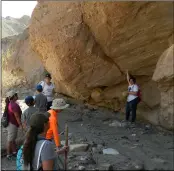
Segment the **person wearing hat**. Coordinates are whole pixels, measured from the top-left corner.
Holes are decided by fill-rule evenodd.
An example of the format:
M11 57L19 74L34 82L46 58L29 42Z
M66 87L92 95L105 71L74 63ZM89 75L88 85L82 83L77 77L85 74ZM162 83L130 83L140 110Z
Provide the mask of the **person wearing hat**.
M63 100L65 99L56 99L54 100L53 101L52 106L49 108L52 108L48 111L50 114L49 120L50 126L50 127L47 132L46 137L48 139L53 139L53 137L56 145L56 147L58 150L61 146L59 133L58 128L58 123L57 118L58 118L57 116L60 111L68 107L70 105L68 104Z
M54 145L51 141L46 139L46 134L49 128L49 118L43 113L37 113L33 115L32 115L30 119L30 128L28 132L23 146L22 147L22 154L24 155L20 155L20 151L18 151L19 154L17 160L17 168L21 167L21 162L19 161L23 160L24 164L24 167L30 166L31 170L59 170L58 166L57 155L55 151L54 149ZM68 150L68 147L64 147L58 151L56 152L59 154L61 154Z
M23 111L22 118L23 128L27 131L29 127L29 122L32 115L37 111L36 108L35 106L34 108L34 98L32 96L28 96L25 98L25 102L28 107L24 112Z
M8 119L7 136L7 159L11 159L16 156L17 149L16 146L16 141L18 129L20 126L23 130L21 119L21 116L22 112L20 106L15 102L18 100L18 96L16 92L12 90L8 92L7 93L7 97L5 101L6 103L5 110L7 111L8 115Z
M52 78L50 74L46 74L45 76L45 80L40 82L40 86L41 84L43 88L43 93L47 98L47 110L49 110L52 104L54 94L54 90L55 86L54 85L51 81Z
M35 106L38 112L46 112L47 110L47 98L42 92L43 90L42 85L37 85L36 88L35 105Z

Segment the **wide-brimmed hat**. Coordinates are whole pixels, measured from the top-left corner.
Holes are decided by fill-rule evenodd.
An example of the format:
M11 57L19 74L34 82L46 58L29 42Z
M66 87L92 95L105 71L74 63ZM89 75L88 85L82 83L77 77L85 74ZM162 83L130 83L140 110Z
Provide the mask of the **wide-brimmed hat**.
M12 90L8 92L7 91L6 97L10 97L9 98L14 96L14 95L18 93L13 90Z
M49 108L54 109L64 109L70 106L69 105L69 104L66 103L64 99L55 99L54 101L53 99L52 106Z

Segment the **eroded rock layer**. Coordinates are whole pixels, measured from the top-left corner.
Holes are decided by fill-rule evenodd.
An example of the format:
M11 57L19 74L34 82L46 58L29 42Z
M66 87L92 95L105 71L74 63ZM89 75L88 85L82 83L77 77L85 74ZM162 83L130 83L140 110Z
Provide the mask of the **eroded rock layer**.
M157 86L157 83L151 80L154 71L159 57L163 52L171 43L171 37L173 33L173 9L172 2L39 2L32 15L30 30L30 42L33 49L40 56L41 60L48 71L52 74L58 91L75 98L84 100L97 105L108 107L118 110L122 107L125 102L122 92L127 90L127 85L125 77L125 72L128 68L137 78L138 83L141 86L143 94L143 105L151 109L160 105L160 92Z
M3 70L10 74L5 77L9 77L13 78L14 74L18 76L18 80L16 80L13 86L21 86L25 84L32 85L33 85L40 81L43 77L44 68L42 63L40 59L38 58L36 53L32 50L30 45L29 42L29 38L28 29L26 29L23 33L18 35L9 37L2 39L2 55L5 61L6 61L3 66Z

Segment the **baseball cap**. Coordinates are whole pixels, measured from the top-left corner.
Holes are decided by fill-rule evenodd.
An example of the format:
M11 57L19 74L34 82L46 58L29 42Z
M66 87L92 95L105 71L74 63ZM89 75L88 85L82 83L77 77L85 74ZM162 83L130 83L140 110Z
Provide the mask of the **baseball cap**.
M36 90L42 91L43 89L42 85L37 85L36 88Z
M52 78L50 74L48 72L45 76L46 78L50 78L51 79Z
M34 100L35 99L31 96L27 96L25 99L25 103L27 104L33 102Z
M44 124L48 122L49 120L49 118L45 115L42 113L36 113L32 115L30 119L30 126L35 128L38 129L43 129Z

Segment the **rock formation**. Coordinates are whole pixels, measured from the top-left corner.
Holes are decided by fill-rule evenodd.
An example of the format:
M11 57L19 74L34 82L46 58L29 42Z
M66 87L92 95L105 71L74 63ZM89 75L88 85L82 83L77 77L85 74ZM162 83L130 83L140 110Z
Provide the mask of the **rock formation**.
M160 57L158 62L152 79L158 83L159 91L160 89L161 98L160 105L161 107L159 115L159 121L161 125L166 126L171 129L174 127L174 122L173 124L174 118L174 45L173 45L165 51Z
M3 16L2 18L2 38L11 36L20 34L21 33L28 27L29 23L30 17L26 15L25 15L20 18L14 18L9 16L4 18Z
M44 79L41 77L43 76L44 68L36 53L32 50L30 45L29 44L29 40L28 29L26 29L23 33L15 36L4 38L2 40L2 57L4 62L5 60L5 63L3 63L3 70L6 75L7 76L3 75L3 77L7 77L5 78L7 81L9 76L11 79L15 78L16 80L16 74L19 78L14 82L14 86L22 85L26 84L31 85L33 85L40 81L40 79ZM12 84L12 80L8 80L11 82ZM3 81L4 85L7 85L4 83ZM8 85L11 86L13 85Z
M157 83L151 80L153 74L159 57L169 45L173 31L173 9L172 2L41 2L35 8L31 20L31 25L29 29L31 45L34 51L38 53L45 67L53 76L58 92L101 106L109 107L118 110L122 107L125 102L122 95L127 88L127 85L124 72L128 69L131 73L137 77L137 81L140 85L143 93L143 101L145 105L152 109L160 105L160 92L157 87Z

